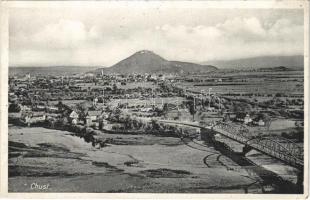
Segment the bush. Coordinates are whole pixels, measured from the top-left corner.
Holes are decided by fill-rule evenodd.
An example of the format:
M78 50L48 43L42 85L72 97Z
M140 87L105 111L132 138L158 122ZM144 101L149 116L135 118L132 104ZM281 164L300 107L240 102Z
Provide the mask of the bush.
M282 93L277 93L276 92L275 97L280 97L285 95Z
M21 111L21 110L20 106L17 104L13 103L12 105L11 103L8 109L8 112L16 112L14 113L19 112Z

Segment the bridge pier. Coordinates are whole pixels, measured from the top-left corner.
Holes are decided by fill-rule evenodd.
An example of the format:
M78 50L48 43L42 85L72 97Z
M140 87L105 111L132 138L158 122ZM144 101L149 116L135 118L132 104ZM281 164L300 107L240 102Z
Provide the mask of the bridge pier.
M212 129L202 128L200 130L200 134L201 140L208 142L213 142L215 140L214 133Z
M298 192L303 193L304 183L304 170L302 169L298 171L297 176L297 181L296 183Z
M242 155L245 156L246 156L246 154L252 150L252 147L248 145L245 145L242 149Z

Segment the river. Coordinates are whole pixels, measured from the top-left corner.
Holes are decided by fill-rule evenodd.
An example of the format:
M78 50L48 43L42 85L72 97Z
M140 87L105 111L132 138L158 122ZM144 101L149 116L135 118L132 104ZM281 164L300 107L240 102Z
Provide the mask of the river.
M200 141L184 140L172 137L161 137L149 135L134 135L112 134L103 133L101 137L108 138L110 144L103 148L97 148L85 142L83 138L78 137L69 132L36 127L21 127L9 125L9 192L115 192L190 193L262 193L261 178L247 169L238 165L229 158L223 155L212 147ZM40 189L34 185L48 185L48 188Z

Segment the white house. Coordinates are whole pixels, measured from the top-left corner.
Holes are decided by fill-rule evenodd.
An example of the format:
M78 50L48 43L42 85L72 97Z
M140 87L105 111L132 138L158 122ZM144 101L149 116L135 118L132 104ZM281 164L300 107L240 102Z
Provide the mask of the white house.
M265 126L265 122L261 119L258 121L258 125L261 126Z
M21 105L20 108L21 106L21 111L31 111L31 108L25 105Z
M58 111L58 107L54 106L49 106L48 109L50 112L57 112Z
M244 119L244 124L247 124L252 122L253 121L249 114L246 114L245 118Z
M71 121L72 124L76 125L78 122L79 121L75 118L74 117Z
M253 122L253 124L260 126L265 126L265 121L262 119L254 119Z
M69 116L71 118L78 118L79 115L74 111L72 111Z
M69 120L70 120L72 124L77 124L79 115L74 111L72 111L69 116Z

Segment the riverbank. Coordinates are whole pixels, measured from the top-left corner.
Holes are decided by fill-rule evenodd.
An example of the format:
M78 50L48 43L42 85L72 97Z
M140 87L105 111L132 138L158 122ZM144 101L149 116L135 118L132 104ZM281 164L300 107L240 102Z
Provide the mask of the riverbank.
M256 176L249 173L224 155L219 158L208 155L219 152L210 147L202 147L190 141L185 143L178 138L147 135L134 135L112 134L105 133L104 137L114 142L103 148L93 147L91 143L87 143L81 138L74 136L69 132L36 127L25 127L9 126L9 192L16 192L174 192L231 193L262 193L261 186L257 183ZM33 182L51 185L46 191L34 190L30 187ZM203 159L208 156L207 166ZM233 170L226 168L231 165Z
M83 125L76 124L66 123L59 121L51 123L51 121L46 120L42 121L34 122L36 123L27 124L18 117L14 117L10 116L9 119L9 123L16 126L27 127L40 127L55 130L66 131L70 132L74 135L84 139L88 143L92 143L92 145L100 148L105 146L107 141L111 144L112 140L107 140L103 135L108 133L109 134L135 135L145 135L145 134L149 135L165 137L180 137L180 130L175 127L177 126L170 125L163 129L156 120L145 122L145 127L141 127L138 129L133 127L125 129L110 129L102 128L100 129ZM190 129L191 128L186 128L181 134L189 136L197 133Z

